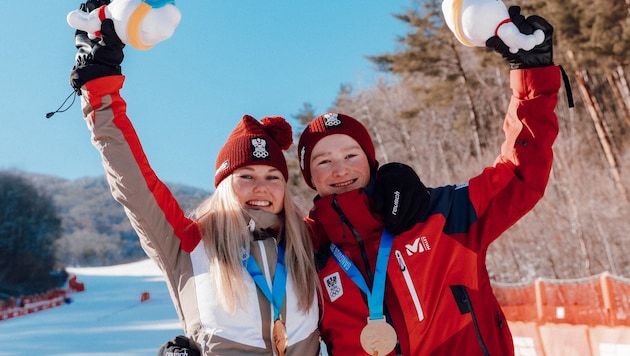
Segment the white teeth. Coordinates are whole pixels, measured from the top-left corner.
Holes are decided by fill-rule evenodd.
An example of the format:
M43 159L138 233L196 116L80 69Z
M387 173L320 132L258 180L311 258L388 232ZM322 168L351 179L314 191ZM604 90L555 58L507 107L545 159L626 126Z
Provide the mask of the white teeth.
M247 203L248 205L257 206L266 207L264 206L269 206L272 204L268 201L248 201Z
M334 187L344 187L352 184L356 180L350 180L345 182L333 184Z

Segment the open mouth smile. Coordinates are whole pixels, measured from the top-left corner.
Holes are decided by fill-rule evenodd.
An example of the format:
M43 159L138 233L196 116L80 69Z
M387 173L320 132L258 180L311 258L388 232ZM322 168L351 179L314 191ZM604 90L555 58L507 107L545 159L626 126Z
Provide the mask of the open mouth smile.
M356 179L350 179L352 180L343 181L345 182L335 183L330 185L331 187L340 188L346 187L353 184L358 180Z
M268 207L272 205L270 201L262 200L253 200L247 202L247 205L255 207Z

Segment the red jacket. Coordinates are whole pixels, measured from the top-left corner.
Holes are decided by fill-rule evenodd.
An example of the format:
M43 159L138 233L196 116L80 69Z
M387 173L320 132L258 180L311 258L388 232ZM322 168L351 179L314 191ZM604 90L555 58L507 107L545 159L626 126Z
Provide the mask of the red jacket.
M514 355L514 349L511 335L503 313L493 293L485 263L487 249L491 243L525 214L542 198L552 166L552 145L558 133L558 123L554 111L561 81L558 66L512 71L510 75L513 94L503 127L506 137L496 162L466 184L458 186L445 186L431 189L431 208L412 229L395 237L388 262L384 309L388 319L397 331L399 341L398 350L403 355ZM368 318L367 298L327 252L330 240L340 247L365 276L365 258L369 261L369 269L373 272L383 225L380 218L370 211L370 200L364 189L317 199L309 217L313 226L315 248L323 252L319 274L323 295L321 334L333 356L365 355L358 337Z

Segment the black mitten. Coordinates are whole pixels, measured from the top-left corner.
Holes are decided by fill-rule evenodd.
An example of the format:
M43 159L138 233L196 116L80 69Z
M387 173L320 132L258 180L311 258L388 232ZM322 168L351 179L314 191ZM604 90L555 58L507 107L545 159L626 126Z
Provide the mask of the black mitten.
M184 336L180 335L169 341L160 347L157 354L158 356L177 355L200 356L200 352L195 348L191 347L189 339Z
M83 85L90 80L105 76L122 74L120 65L124 57L123 51L124 45L116 33L112 19L104 19L101 25L101 38L90 39L85 31L77 30L75 33L75 45L77 49L76 58L76 63L71 72L70 79L71 86L78 92ZM88 12L102 5L109 3L109 1L97 1L91 0L81 5L80 9Z
M417 223L420 217L425 214L429 207L430 203L430 194L428 190L411 167L401 163L389 163L380 167L377 171L373 195L375 210L383 216L385 228L396 235L407 230Z
M82 4L81 4L79 8L84 11L89 13L90 12L100 7L100 6L107 5L112 1L108 0L89 0Z
M498 36L493 36L486 41L486 46L501 54L505 60L509 63L512 69L520 69L551 66L553 63L552 38L553 28L544 18L535 15L525 18L520 12L521 10L519 6L512 6L507 10L514 25L516 25L520 32L527 35L533 34L537 29L544 31L545 37L542 43L527 51L520 49L515 53L510 52L508 47Z

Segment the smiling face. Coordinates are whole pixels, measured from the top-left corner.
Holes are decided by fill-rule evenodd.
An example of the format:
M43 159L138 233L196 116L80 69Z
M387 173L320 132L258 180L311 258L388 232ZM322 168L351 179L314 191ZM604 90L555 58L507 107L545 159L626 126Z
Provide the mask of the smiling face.
M313 148L310 161L310 167L312 183L318 194L322 197L333 194L339 194L356 189L367 187L370 180L370 169L367 157L360 145L350 136L343 134L334 134L322 138Z
M250 165L236 169L232 175L232 187L239 202L244 209L257 209L266 211L275 214L282 212L286 186L286 182L282 173L277 169L273 167L265 165Z

